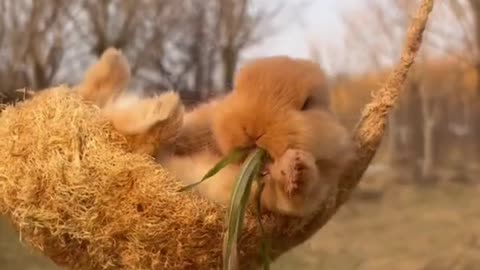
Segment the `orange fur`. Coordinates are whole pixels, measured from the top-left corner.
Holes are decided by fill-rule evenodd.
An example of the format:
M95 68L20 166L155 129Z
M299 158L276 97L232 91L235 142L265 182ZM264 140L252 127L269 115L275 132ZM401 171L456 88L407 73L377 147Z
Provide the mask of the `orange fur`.
M93 103L100 107L103 115L112 123L113 127L126 136L130 143L133 152L154 155L161 147L172 144L179 134L183 121L183 105L177 93L167 92L151 98L144 98L137 94L125 92L130 79L130 66L121 52L113 48L109 48L101 55L100 59L89 68L82 83L76 89L80 96L85 100Z
M346 130L337 120L329 108L329 97L325 84L325 78L319 66L309 61L282 57L271 57L255 60L245 65L236 75L234 91L203 104L185 113L176 93L167 93L154 98L144 99L130 96L120 97L117 85L126 85L119 76L100 72L101 76L95 77L95 70L106 70L94 66L87 77L83 95L104 106L103 111L117 130L142 142L138 148L141 152L152 154L158 150L158 145L166 146L156 153L157 161L186 184L191 184L201 179L221 158L233 149L258 146L266 150L273 160L268 165L268 174L263 176L266 184L262 197L262 203L265 209L289 215L306 216L317 210L331 188L335 188L342 168L352 155L352 143ZM231 164L207 181L198 186L196 190L210 200L225 204L229 201L236 177L240 170L240 164ZM123 68L120 60L108 61L103 57L96 66L101 66L101 62L116 63L120 72ZM114 69L108 69L111 74L120 74ZM252 193L258 192L255 184Z
M157 156L157 161L165 168L172 173L181 181L186 185L192 184L199 181L220 159L219 155L206 149L201 151L191 153L187 155L173 155L169 152L166 151ZM240 165L236 164L232 164L224 168L215 175L195 188L198 193L210 200L224 205L228 205L235 182L234 181L240 170Z
M250 62L240 69L235 80L235 90L227 97L219 108L213 119L213 131L217 139L220 148L224 154L230 152L233 148L258 146L266 149L273 158L278 159L289 148L304 148L308 140L304 136L311 137L308 133L319 132L320 130L307 128L310 124L315 122L315 119L306 120L306 115L300 110L308 97L312 101L312 106L323 111L328 109L329 103L328 93L325 84L325 79L321 70L317 65L309 61L282 57L268 57Z
M329 108L329 98L323 73L318 65L308 61L282 57L269 57L253 61L244 66L236 76L234 89L230 94L219 98L212 104L208 103L200 106L187 114L186 118L196 119L185 123L184 130L203 130L208 132L201 136L194 132L188 132L175 143L182 145L186 141L210 141L211 148L195 148L196 143L190 144L192 148L185 152L194 153L188 156L189 164L182 167L180 159L174 167L168 168L173 171L194 166L202 167L203 174L185 176L185 172L181 173L188 184L198 179L224 155L237 148L249 148L257 146L266 150L274 161L269 167L270 174L265 176L266 187L262 197L263 205L269 210L291 215L305 216L314 212L324 199L329 190L336 187L337 180L344 164L352 157L353 151L351 140L347 131L338 121ZM233 164L224 174L218 175L200 185L199 191L211 199L218 197L229 198L235 177L239 172L239 164ZM302 110L308 98L310 104ZM159 159L162 164L169 163L164 159ZM170 158L176 158L173 154Z
M144 153L149 155L153 155L164 147L167 147L173 143L179 135L183 122L183 105L177 93L171 92L166 92L157 96L149 98L141 98L133 94L123 95L119 96L116 100L106 104L103 109L103 113L106 117L118 131L127 136L133 151L139 153Z
M130 80L130 69L127 60L119 50L113 48L109 48L101 55L100 59L89 68L86 73L83 81L80 86L77 87L77 91L84 100L95 103L97 106L102 107L108 102L119 96L122 91L126 89Z

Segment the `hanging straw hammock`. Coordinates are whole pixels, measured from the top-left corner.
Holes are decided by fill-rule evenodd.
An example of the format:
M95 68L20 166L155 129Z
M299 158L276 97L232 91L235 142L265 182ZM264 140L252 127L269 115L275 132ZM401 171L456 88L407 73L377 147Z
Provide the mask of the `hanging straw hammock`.
M101 115L98 108L85 102L73 91L64 85L40 92L31 99L5 109L0 116L0 213L6 215L17 229L22 240L60 265L72 269L221 269L223 240L226 208L218 206L190 193L178 193L181 184L149 156L132 152L134 142L116 132ZM271 255L273 259L305 241L322 227L348 198L372 159L381 141L385 127L387 114L395 102L421 44L423 34L434 0L423 0L408 30L401 60L382 88L376 94L373 101L367 105L353 136L357 146L356 158L344 171L337 194L332 194L320 213L311 219L305 220L270 215L263 217L264 226L271 239ZM243 231L239 243L239 255L240 269L250 269L259 266L262 262L259 250L260 232L254 212L247 212Z

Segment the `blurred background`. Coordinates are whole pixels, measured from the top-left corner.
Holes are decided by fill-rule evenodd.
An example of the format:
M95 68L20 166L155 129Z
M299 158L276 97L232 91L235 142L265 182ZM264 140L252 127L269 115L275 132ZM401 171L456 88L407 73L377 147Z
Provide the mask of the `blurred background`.
M108 47L113 46L122 50L130 61L134 79L131 88L151 93L172 89L179 91L184 101L190 105L230 90L234 73L243 62L254 57L282 54L316 60L325 69L333 99L333 107L347 127L353 129L363 107L383 82L394 64L398 61L408 23L420 1L406 0L302 0L296 1L272 0L0 0L0 104L11 104L22 97L21 88L37 91L58 84L75 84L80 81L86 69ZM317 235L300 247L285 255L273 265L273 269L320 269L345 270L355 269L382 270L480 270L480 225L479 180L480 164L480 0L438 0L433 11L422 48L395 110L390 115L388 130L378 154L351 199ZM0 219L0 269L56 269L49 261L24 247L7 222Z

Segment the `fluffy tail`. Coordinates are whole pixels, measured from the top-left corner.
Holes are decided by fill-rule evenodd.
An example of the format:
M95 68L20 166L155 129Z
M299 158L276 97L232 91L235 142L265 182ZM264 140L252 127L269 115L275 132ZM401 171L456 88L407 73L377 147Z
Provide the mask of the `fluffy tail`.
M86 73L83 81L78 88L78 92L83 99L102 107L109 101L113 100L120 95L122 91L126 89L131 77L129 64L123 54L118 50L114 48L108 48L101 56L98 61L89 68Z

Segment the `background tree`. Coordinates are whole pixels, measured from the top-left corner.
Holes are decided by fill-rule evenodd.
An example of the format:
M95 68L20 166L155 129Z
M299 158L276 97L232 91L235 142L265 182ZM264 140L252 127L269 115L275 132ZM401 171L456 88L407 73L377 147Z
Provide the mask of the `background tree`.
M7 0L0 2L0 11L3 15L0 24L0 40L3 48L1 52L7 60L1 63L2 92L6 99L17 94L12 89L25 88L37 90L56 82L74 83L80 81L79 74L108 47L115 47L123 51L132 65L133 82L132 89L144 89L147 93L172 89L179 91L186 101L190 100L194 102L231 89L233 74L241 59L242 52L261 41L270 34L274 19L282 7L281 3L272 7L259 5L254 7L251 1L211 0L207 1L195 0L176 1L164 0L141 0L137 1L123 0L83 0L71 2L60 0L33 1L29 0Z
M0 21L0 42L1 48L0 53L2 61L0 63L0 93L2 102L11 102L18 98L19 93L14 90L26 87L41 89L50 86L59 71L63 56L66 17L64 15L66 7L64 0L49 0L43 1L19 0L17 1L1 1L0 8L2 15Z

